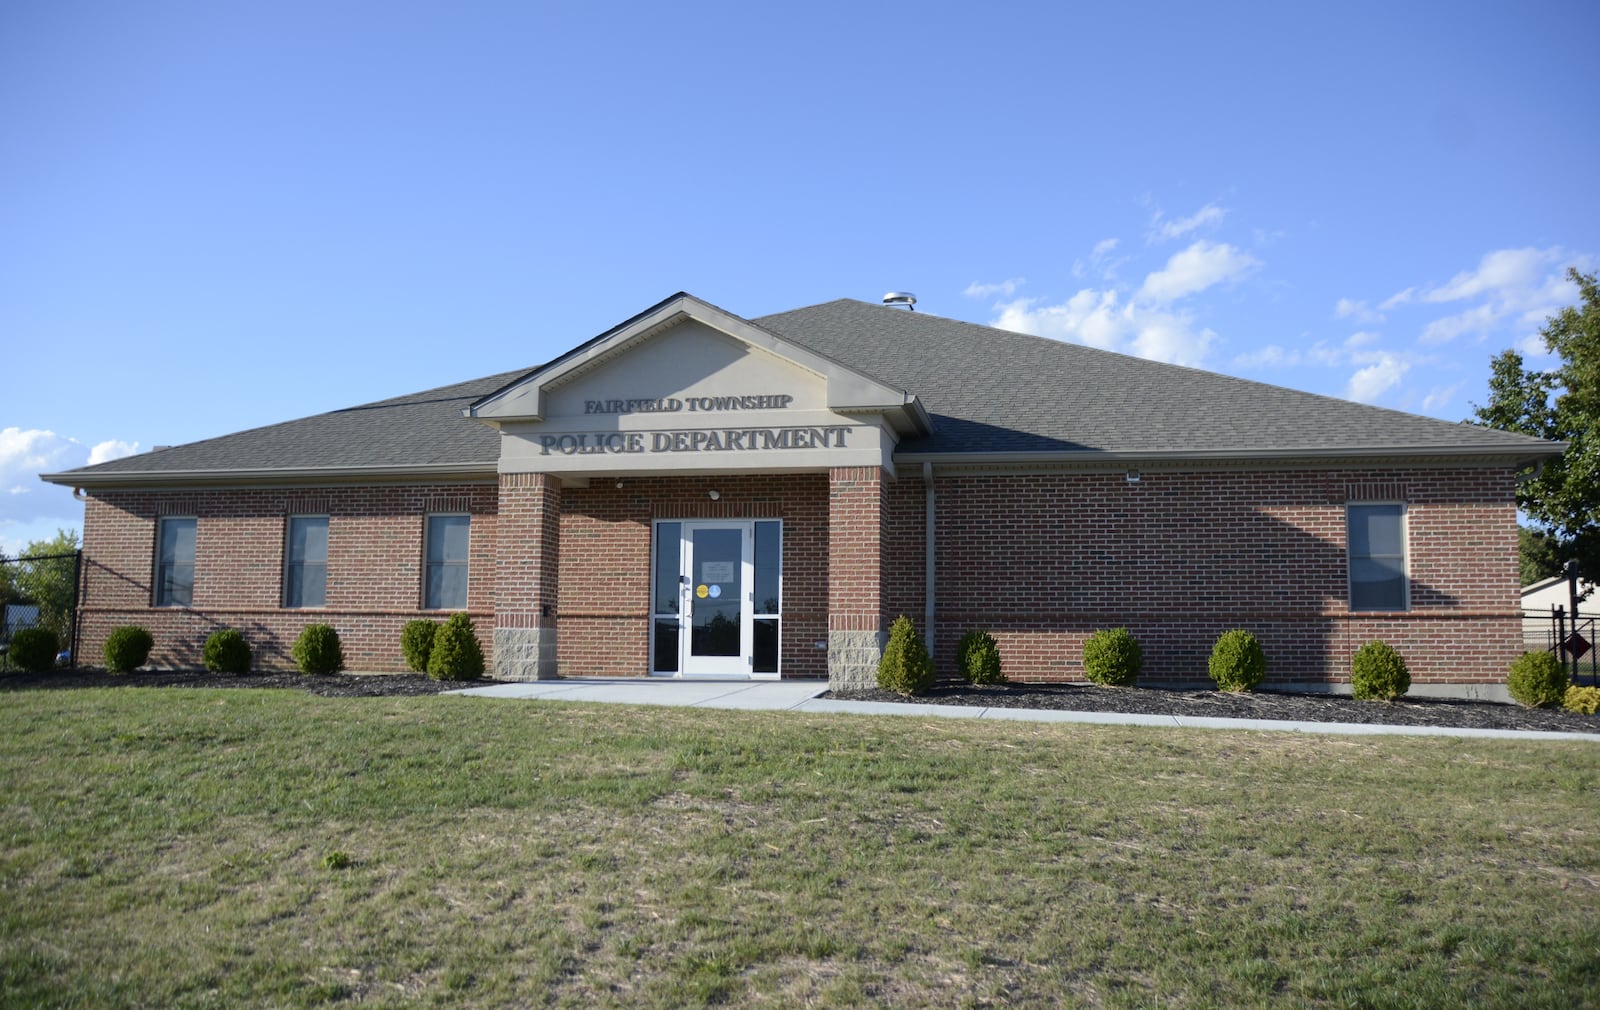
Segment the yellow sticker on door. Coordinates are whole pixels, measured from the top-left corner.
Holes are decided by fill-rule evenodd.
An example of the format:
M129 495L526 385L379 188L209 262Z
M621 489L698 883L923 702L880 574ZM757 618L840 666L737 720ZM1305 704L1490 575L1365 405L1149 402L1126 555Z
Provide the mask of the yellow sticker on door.
M695 591L698 598L703 599L707 598L709 591L708 585L702 584L697 586Z

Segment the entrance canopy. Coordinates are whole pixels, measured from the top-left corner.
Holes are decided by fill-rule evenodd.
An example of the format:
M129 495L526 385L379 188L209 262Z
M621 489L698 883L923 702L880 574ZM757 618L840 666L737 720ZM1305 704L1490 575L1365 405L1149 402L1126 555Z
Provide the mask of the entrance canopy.
M463 413L501 431L500 473L550 473L576 485L599 473L612 476L674 472L795 472L845 466L881 466L892 472L893 447L903 437L929 434L930 418L916 397L682 292L469 406Z

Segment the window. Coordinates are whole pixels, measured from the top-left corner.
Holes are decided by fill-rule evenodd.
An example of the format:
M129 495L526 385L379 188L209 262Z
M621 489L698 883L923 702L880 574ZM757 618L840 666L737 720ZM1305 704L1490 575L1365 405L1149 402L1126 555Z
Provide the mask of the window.
M1405 543L1405 506L1399 504L1353 505L1347 506L1349 589L1349 606L1352 611L1407 610L1407 594Z
M159 520L154 602L156 606L191 606L193 594L196 532L196 517L164 518Z
M285 559L284 594L283 605L288 608L304 608L325 606L326 593L328 530L328 516L292 516L289 520Z
M763 521L754 523L754 603L752 673L778 673L780 652L782 525L780 521Z
M470 517L466 515L431 515L427 519L424 605L426 609L465 609L467 605L467 588L470 527Z

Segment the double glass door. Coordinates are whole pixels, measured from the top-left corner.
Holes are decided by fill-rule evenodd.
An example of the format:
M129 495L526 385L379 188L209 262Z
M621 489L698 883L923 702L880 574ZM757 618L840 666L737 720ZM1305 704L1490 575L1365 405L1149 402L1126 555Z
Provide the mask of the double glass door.
M775 520L659 522L655 526L652 637L652 672L657 675L685 677L778 677L781 588L781 523Z

